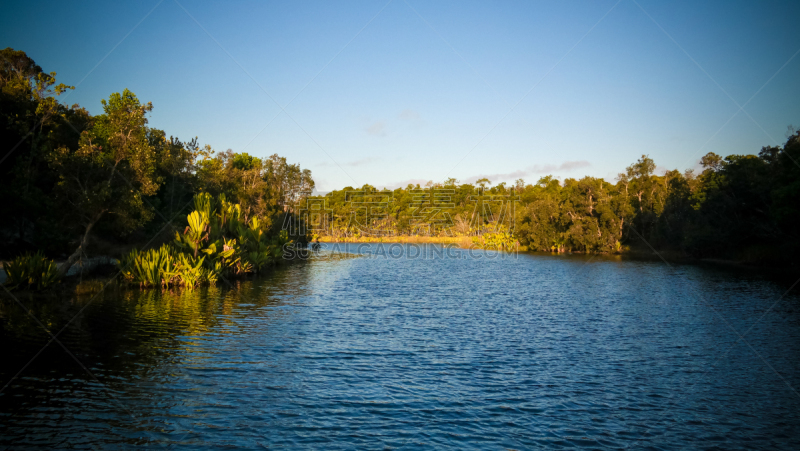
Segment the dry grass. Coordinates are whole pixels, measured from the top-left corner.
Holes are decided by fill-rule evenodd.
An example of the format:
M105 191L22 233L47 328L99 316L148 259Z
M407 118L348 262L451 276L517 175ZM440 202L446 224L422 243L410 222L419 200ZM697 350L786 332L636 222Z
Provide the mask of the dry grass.
M346 238L336 238L328 236L321 236L319 242L335 242L358 243L419 243L442 244L455 244L461 247L469 247L471 244L471 238L466 236L454 237L411 236L370 237Z

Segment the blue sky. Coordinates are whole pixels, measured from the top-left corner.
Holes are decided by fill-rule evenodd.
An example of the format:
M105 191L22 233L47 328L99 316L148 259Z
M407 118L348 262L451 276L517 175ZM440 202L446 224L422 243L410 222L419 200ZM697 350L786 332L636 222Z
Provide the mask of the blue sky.
M643 154L651 155L660 169L691 169L708 150L724 155L756 152L763 146L784 143L788 125L800 126L800 27L800 2L657 2L649 0L536 2L424 2L417 0L327 2L157 1L88 2L75 6L46 1L5 3L0 18L0 45L25 50L45 71L57 71L59 81L78 86L65 100L100 114L102 98L127 88L155 106L149 124L185 140L196 136L220 152L230 148L263 157L276 153L311 169L320 191L370 184L389 187L452 177L467 182L486 175L495 183L522 178L531 183L548 173L563 177L597 176L610 179Z

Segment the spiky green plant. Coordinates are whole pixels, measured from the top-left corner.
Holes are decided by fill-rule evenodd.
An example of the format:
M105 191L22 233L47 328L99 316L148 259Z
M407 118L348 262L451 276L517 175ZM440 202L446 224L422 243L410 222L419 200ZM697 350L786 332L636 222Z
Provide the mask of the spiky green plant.
M240 268L241 257L237 256L238 247L235 239L227 239L223 238L222 243L218 242L212 243L201 251L209 256L207 263L211 263L211 267L217 275L228 274L238 274L237 268Z
M141 286L146 287L153 287L161 285L165 286L169 284L169 279L168 275L174 266L174 259L171 248L166 244L157 249L152 249L145 251L138 251L134 249L122 259L121 264L123 275L129 282L137 283Z
M216 282L216 275L212 275L212 272L203 267L204 257L197 258L181 253L172 269L168 273L169 280L174 284L183 286L189 289L193 289L199 284L205 282L209 282L209 276Z
M216 283L220 277L237 276L258 272L267 266L275 263L280 259L284 244L290 243L287 232L282 230L278 235L269 234L269 219L265 223L255 215L245 224L240 204L230 203L222 194L216 202L207 192L195 196L195 210L187 216L187 226L183 232L177 232L172 245L164 245L161 249L144 252L133 251L123 259L122 265L126 280L145 286L181 286L191 289L199 285Z
M227 201L224 194L219 194L219 207L212 223L212 239L217 239L223 236L236 236L243 221L243 217L241 205L233 203Z
M212 196L208 193L199 193L194 196L194 201L195 211L206 214L206 217L210 217L212 213L214 201Z
M57 265L51 260L46 259L40 251L34 254L25 254L20 256L9 262L5 262L3 267L7 275L7 279L5 283L10 289L31 289L40 290L48 288L54 285L59 279Z
M175 244L179 247L191 251L194 257L197 257L203 242L209 240L209 217L205 211L194 211L187 216L188 224L183 233L176 232Z
M290 242L287 231L283 230L276 236L270 237L266 232L265 228L257 217L253 217L248 225L240 227L239 233L242 255L242 259L250 263L255 271L259 272L268 265L276 263L281 258L283 245Z

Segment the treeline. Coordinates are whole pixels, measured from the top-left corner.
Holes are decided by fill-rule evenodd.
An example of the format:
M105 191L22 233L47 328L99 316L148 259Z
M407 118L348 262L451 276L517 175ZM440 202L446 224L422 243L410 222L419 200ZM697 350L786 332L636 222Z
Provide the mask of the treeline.
M199 147L197 139L181 140L148 125L148 114L153 108L152 103L143 103L127 89L102 101L103 113L94 116L78 105L67 106L58 99L73 88L57 81L55 72L46 73L23 52L7 48L0 52L0 200L0 256L8 258L26 251L41 250L52 258L67 258L67 264L59 268L63 274L79 258L116 246L121 251L135 245L158 245L173 239L176 231L184 229L196 194L203 193L236 205L241 211L238 222L249 225L257 217L259 230L269 237L278 237L283 225L300 220L295 209L315 186L310 171L277 155L264 159L230 151L215 153L209 146ZM304 243L305 235L290 238Z
M731 155L724 158L710 152L701 159L702 173L671 171L656 176L654 161L645 155L629 166L612 182L593 177L560 181L551 176L542 177L533 185L518 179L512 186L503 183L493 186L486 178L471 184L459 184L454 178L441 183L430 182L424 187L411 185L393 190L377 190L374 186L348 187L308 201L319 203L317 210L325 212L316 223L317 233L337 239L398 235L473 236L473 242L491 247L508 248L511 241L517 249L558 252L614 253L631 249L655 249L697 258L723 258L762 264L795 264L800 245L798 226L800 213L800 133L793 133L782 147L763 147L758 155Z
M783 147L765 147L756 155L732 155L723 158L711 152L701 158L702 172L696 175L691 170L681 173L675 169L662 175L654 175L655 163L645 155L617 176L616 184L597 178L567 179L562 183L547 177L521 191L522 209L517 216L517 235L521 243L537 250L555 249L588 252L617 252L625 245L671 251L698 258L723 258L753 263L794 264L799 247L798 222L800 214L800 134L792 134Z
M247 257L253 246L277 246L282 228L293 234L285 239L305 244L307 231L337 239L407 235L468 237L481 246L542 251L611 253L633 248L667 250L691 257L732 259L763 263L795 265L800 242L798 231L800 188L800 134L792 132L783 146L762 148L758 155L703 156L701 173L671 171L657 176L654 162L644 155L612 181L591 177L560 181L549 175L530 185L519 179L512 185L482 179L470 185L453 180L382 191L372 186L346 187L323 196L309 197L314 185L311 172L276 155L264 159L230 151L218 153L194 140L181 140L149 125L147 116L153 107L126 89L102 101L103 113L92 117L85 108L58 101L72 87L56 81L55 72L45 73L26 53L8 48L0 51L0 246L0 257L7 258L38 249L51 258L67 258L62 272L81 257L99 253L120 255L134 246L157 245L175 240L175 232L184 230L194 197L201 193L242 210L236 221L242 228L213 238L224 246L225 240L238 239L242 262L258 268L258 256ZM265 237L244 245L244 237L254 218ZM216 220L208 213L209 228Z

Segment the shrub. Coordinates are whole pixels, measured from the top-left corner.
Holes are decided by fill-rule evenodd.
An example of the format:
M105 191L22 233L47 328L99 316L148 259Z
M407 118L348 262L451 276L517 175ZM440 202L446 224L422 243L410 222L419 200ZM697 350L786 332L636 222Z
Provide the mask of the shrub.
M174 260L171 248L167 245L163 245L161 248L144 251L132 250L128 255L124 257L120 263L122 268L123 276L130 282L138 283L140 286L147 287L162 285L166 286L169 279L165 280L165 276L172 270Z
M181 286L191 289L199 285L216 283L218 279L256 273L280 261L284 244L291 243L285 230L270 235L268 224L254 216L244 223L240 205L227 202L222 195L216 202L207 192L195 196L195 210L187 216L187 225L182 233L176 232L174 241L156 250L140 251L134 250L121 261L124 276L128 282L137 283L143 287L168 286Z
M33 289L40 290L48 288L58 282L59 278L57 265L51 260L46 259L40 251L34 254L27 254L20 256L9 262L4 262L4 269L7 275L7 279L5 283L10 289Z
M213 270L202 267L205 257L195 258L186 254L179 254L179 257L170 271L165 274L168 280L167 284L183 286L191 290L199 284L214 284L217 280L217 275Z
M498 227L498 230L494 231L488 231L478 236L473 237L472 240L473 244L480 248L505 251L511 251L516 249L517 244L512 234L503 227Z

